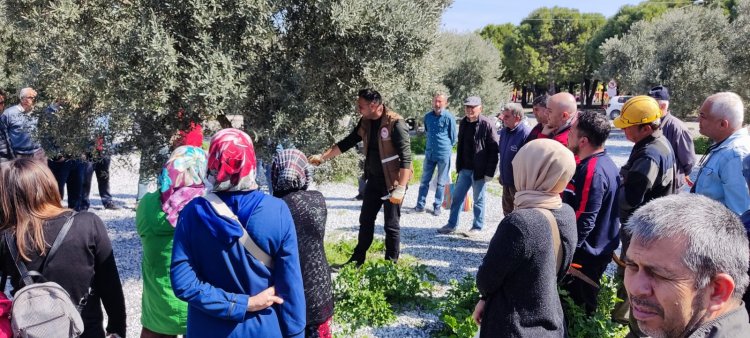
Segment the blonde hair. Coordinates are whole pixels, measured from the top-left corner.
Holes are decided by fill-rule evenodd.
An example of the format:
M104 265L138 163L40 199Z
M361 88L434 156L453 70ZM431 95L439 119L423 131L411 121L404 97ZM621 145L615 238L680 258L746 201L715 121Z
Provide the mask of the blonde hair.
M59 215L67 210L61 206L61 198L56 180L46 164L29 158L23 158L4 163L0 169L0 231L14 231L19 253L22 258L29 261L30 259L27 253L35 251L42 255L46 254L47 246L44 237L43 227L46 221Z

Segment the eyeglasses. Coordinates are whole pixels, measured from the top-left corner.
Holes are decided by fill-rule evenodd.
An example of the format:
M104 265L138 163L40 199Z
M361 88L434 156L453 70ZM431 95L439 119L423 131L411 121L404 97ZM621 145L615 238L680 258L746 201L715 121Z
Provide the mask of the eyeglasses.
M34 101L35 101L37 97L35 96L26 96L28 97L24 97L24 99L30 99Z

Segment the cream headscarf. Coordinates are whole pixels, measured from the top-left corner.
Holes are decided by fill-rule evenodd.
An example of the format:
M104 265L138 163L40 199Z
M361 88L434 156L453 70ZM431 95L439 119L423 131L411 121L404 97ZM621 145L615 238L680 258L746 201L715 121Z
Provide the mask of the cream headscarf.
M519 150L512 162L514 179L516 190L514 205L516 209L538 208L553 209L558 209L562 207L562 200L560 195L574 174L576 165L573 153L559 142L551 139L537 139L526 144Z

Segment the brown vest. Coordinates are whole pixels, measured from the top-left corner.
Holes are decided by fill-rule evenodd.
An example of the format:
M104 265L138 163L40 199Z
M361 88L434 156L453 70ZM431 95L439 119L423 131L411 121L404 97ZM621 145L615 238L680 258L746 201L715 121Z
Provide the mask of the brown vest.
M380 157L386 184L386 188L390 191L398 185L399 171L400 167L399 162L399 156L393 143L392 134L395 124L399 120L403 119L400 115L392 111L388 110L384 108L385 111L380 123L378 142ZM367 152L372 120L362 118L358 134L362 139L364 152ZM410 179L413 172L411 165L410 167Z

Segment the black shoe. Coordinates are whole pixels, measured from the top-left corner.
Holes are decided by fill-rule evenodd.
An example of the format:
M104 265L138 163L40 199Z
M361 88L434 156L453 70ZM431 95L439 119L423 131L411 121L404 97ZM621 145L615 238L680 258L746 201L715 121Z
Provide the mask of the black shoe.
M122 208L116 205L112 202L107 202L109 203L104 204L104 209L111 210L118 210Z
M361 194L356 195L353 199L356 200L360 200L360 201L364 199L364 196Z

